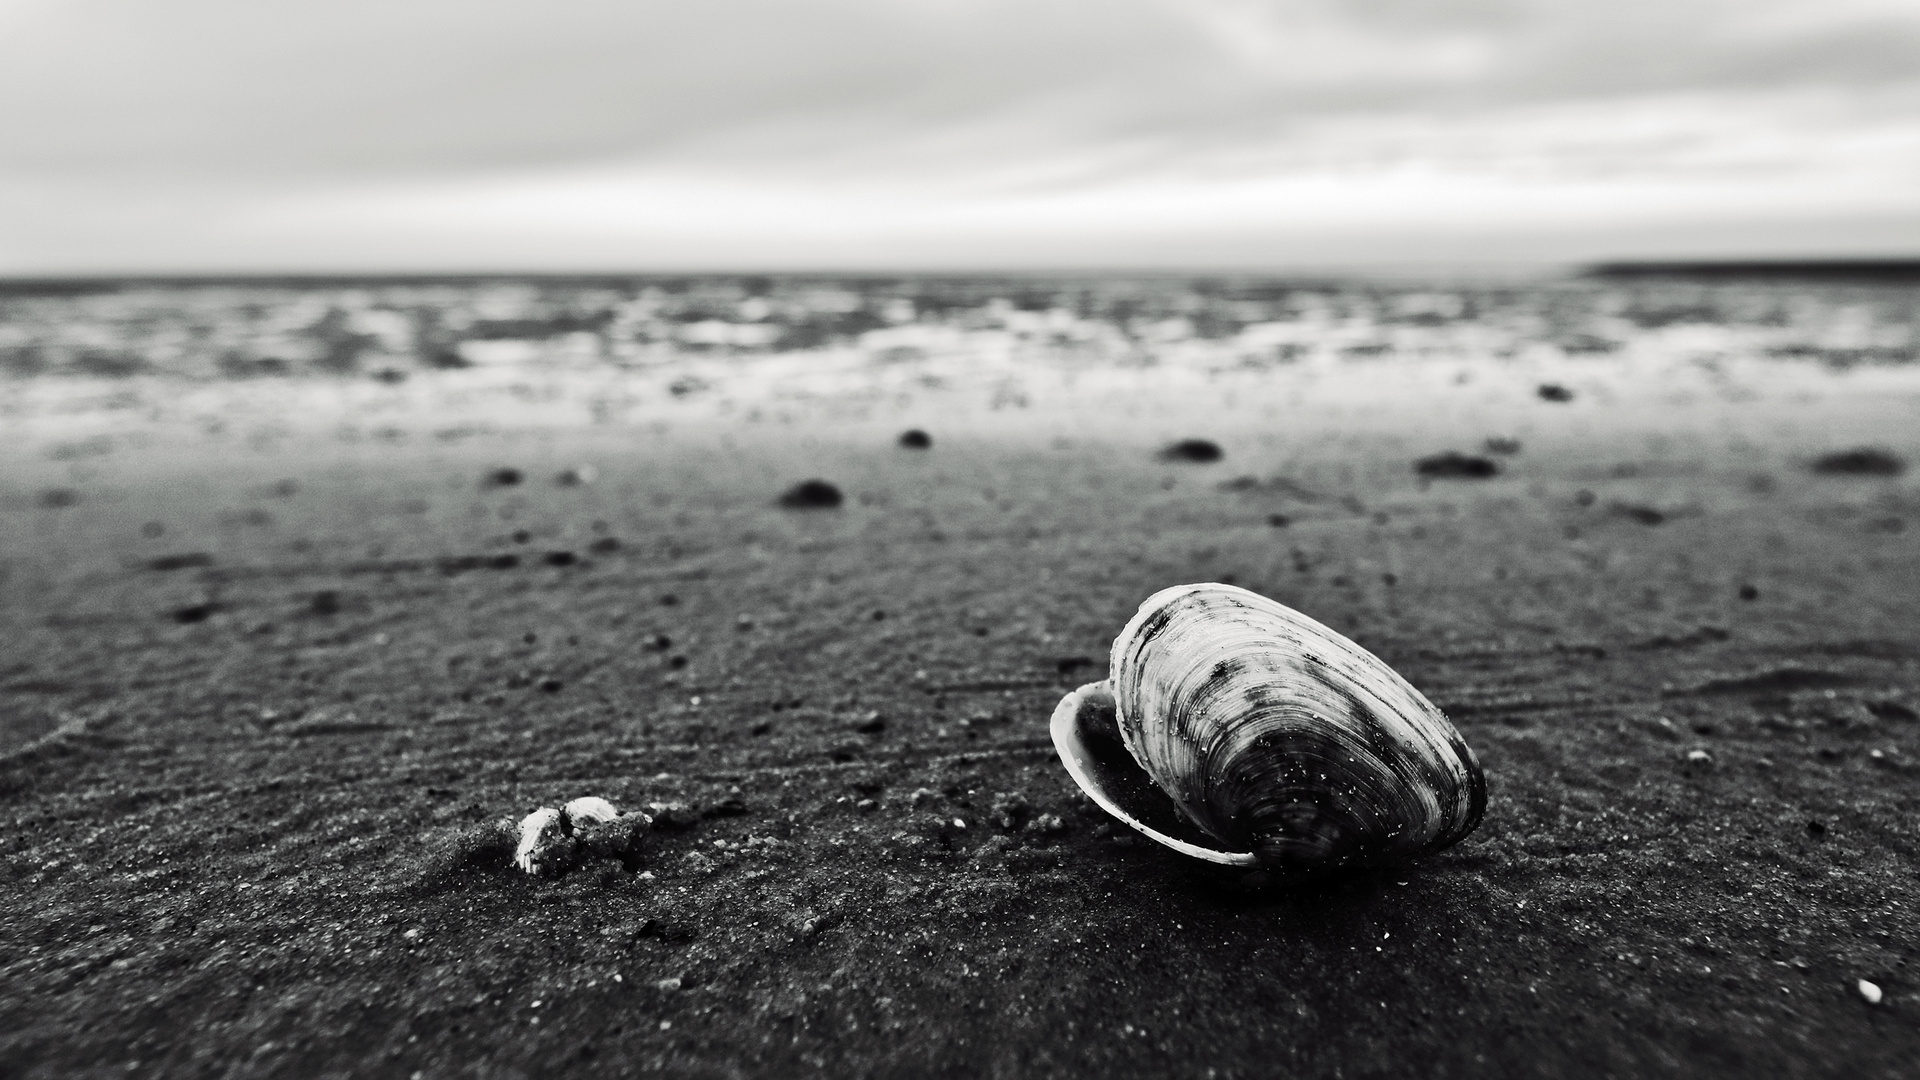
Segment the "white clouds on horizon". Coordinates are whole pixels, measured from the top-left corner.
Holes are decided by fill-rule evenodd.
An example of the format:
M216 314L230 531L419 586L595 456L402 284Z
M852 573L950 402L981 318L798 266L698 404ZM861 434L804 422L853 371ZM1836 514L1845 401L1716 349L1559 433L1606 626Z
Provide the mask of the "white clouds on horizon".
M1528 258L1576 257L1596 242L1674 226L1709 247L1756 241L1776 222L1783 248L1920 249L1920 11L1876 0L1625 1L1605 7L1563 0L1028 0L711 0L698 6L563 0L536 8L502 0L346 0L324 8L181 0L160 9L128 0L0 1L0 196L0 269L99 269L142 266L481 265L687 262L702 252L736 264L1030 264L1050 251L1054 262L1286 261L1289 237L1326 249L1349 235L1392 257L1392 234L1466 255L1476 237Z

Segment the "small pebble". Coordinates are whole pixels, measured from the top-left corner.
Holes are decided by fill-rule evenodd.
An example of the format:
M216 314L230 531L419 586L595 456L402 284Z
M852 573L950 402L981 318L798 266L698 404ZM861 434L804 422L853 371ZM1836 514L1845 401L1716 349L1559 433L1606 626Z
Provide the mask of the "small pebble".
M1563 403L1570 402L1575 396L1573 391L1563 385L1552 383L1539 384L1536 392L1540 398L1550 402Z
M1687 760L1692 763L1703 763L1711 761L1711 756L1706 750L1700 749L1693 749L1687 755Z
M781 495L778 501L781 507L789 509L828 509L840 507L844 500L843 494L836 486L823 480L811 479L797 484Z
M1905 471L1905 461L1885 450L1871 446L1828 453L1814 460L1810 467L1814 472L1827 475L1875 476L1896 476Z
M1170 462L1203 463L1217 462L1223 459L1224 453L1217 443L1204 439L1190 438L1178 441L1164 448L1159 455L1161 460Z
M1878 985L1865 979L1859 979L1857 983L1857 989L1862 998L1870 1005L1879 1005L1883 999L1883 991Z
M1455 451L1449 451L1419 459L1415 464L1415 472L1422 477L1449 479L1485 479L1498 475L1501 470L1499 463L1487 458L1461 454Z
M902 433L899 437L898 442L901 447L920 450L929 449L932 444L931 436L924 431L917 429L912 429Z
M171 618L178 623L185 624L204 622L218 610L218 604L210 602L205 604L190 605L176 609L170 613Z
M521 471L514 468L499 468L488 473L483 482L483 486L511 486L519 484L523 478Z

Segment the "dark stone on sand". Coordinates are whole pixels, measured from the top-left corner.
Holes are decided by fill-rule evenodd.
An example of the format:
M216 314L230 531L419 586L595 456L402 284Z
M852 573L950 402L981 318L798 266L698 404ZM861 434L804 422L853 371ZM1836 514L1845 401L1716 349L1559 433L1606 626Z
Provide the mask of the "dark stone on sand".
M1905 461L1882 448L1861 447L1826 454L1814 460L1809 467L1813 472L1825 475L1860 476L1897 476L1905 471Z
M1617 503L1612 506L1613 513L1647 526L1658 526L1666 520L1666 514L1655 508L1637 504Z
M619 550L621 545L619 540L614 537L608 536L597 539L588 547L593 554L610 554Z
M177 623L188 624L204 622L219 609L219 605L210 602L201 604L185 606L174 610L170 613L170 617Z
M842 492L833 484L817 479L810 479L795 485L780 496L778 502L781 507L789 509L828 509L840 507L844 500Z
M1867 701L1865 706L1872 715L1881 720L1908 722L1920 720L1920 713L1905 705L1894 701Z
M672 656L668 662L668 667L673 670L679 670L687 667L688 659L684 656Z
M1224 458L1224 453L1219 445L1209 440L1191 438L1178 441L1161 450L1158 456L1162 461L1192 463L1207 463L1218 462Z
M213 566L214 560L209 554L198 552L189 552L157 557L148 563L149 569L162 572Z
M77 505L81 499L80 493L72 489L59 488L43 490L38 497L40 505L47 508L63 508Z
M1821 822L1817 820L1809 820L1806 825L1806 831L1809 836L1815 838L1821 838L1825 836L1827 832L1827 827Z
M549 552L542 559L548 566L563 567L574 565L578 560L575 552L562 550Z
M504 570L513 568L519 565L519 557L513 554L499 554L490 556L450 556L439 559L437 565L443 574L452 575L470 570L487 569Z
M338 613L342 607L341 595L335 590L325 590L314 593L309 602L309 609L312 614L320 616L330 616Z
M483 486L492 487L512 486L521 483L523 476L520 470L508 467L495 469L488 473L483 481Z
M1488 453L1509 456L1517 454L1521 451L1522 445L1518 439L1503 437L1488 437L1484 443L1484 448Z
M371 376L377 381L389 385L395 385L405 382L409 375L403 370L391 368L376 370Z
M561 680L553 678L548 678L541 680L538 684L538 688L542 691L548 693L556 693L564 688L564 684Z
M1854 676L1828 671L1788 666L1769 670L1750 675L1709 680L1686 692L1702 696L1749 696L1771 698L1784 697L1796 692L1834 689L1853 685L1858 681Z
M920 450L929 449L933 443L929 433L919 429L910 429L899 436L898 442L901 447Z
M880 734L886 729L886 719L876 712L867 715L853 724L853 730L861 734Z
M663 606L676 606L679 602L679 598L674 594L663 594L659 599L659 603Z
M1737 596L1744 601L1752 601L1758 599L1759 595L1759 591L1756 586L1749 584L1743 584L1739 586Z
M655 634L647 643L647 647L657 651L665 651L671 648L672 644L671 638L665 634Z
M1454 451L1449 451L1420 459L1415 464L1415 471L1422 477L1438 479L1483 479L1495 476L1502 470L1499 463L1487 458L1461 454Z
M1267 524L1272 527L1279 528L1283 528L1287 527L1291 524L1291 520L1287 515L1276 513L1268 515Z
M1554 383L1543 383L1537 389L1537 393L1540 398L1546 401L1560 403L1570 402L1576 396L1572 390L1562 385Z

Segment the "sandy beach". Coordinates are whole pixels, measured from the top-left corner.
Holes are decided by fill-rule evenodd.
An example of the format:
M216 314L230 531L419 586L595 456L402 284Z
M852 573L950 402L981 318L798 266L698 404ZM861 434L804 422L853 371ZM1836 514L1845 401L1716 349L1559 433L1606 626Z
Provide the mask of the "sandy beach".
M0 386L0 1044L6 1076L1390 1076L1909 1076L1920 1047L1920 621L1920 364L1913 363L1915 288L1590 284L1284 289L1211 329L1224 300L1140 317L977 289L948 311L869 288L864 323L789 349L747 316L689 316L645 346L616 320L469 338L460 364L431 362L427 332L339 371L238 376L166 365L105 372L76 345ZM1111 639L1151 592L1196 580L1236 583L1306 612L1378 654L1447 712L1484 764L1491 796L1479 831L1434 858L1306 886L1199 864L1133 836L1073 787L1045 731L1061 694L1105 675ZM502 822L587 794L626 808L673 804L633 868L609 861L545 879L515 870ZM839 505L783 506L782 494L813 478L841 493ZM1217 445L1218 461L1164 453L1181 438Z

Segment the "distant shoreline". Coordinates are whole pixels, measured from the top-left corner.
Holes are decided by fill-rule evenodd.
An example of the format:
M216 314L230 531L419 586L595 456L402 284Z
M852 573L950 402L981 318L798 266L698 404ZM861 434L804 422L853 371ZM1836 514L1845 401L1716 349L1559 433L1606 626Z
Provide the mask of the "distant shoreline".
M1582 273L1583 277L1605 279L1653 277L1673 277L1715 280L1823 281L1873 281L1897 282L1920 281L1920 258L1902 259L1722 260L1696 261L1630 261L1593 264Z
M626 271L448 271L132 273L0 275L0 297L93 295L145 288L237 288L466 287L490 284L535 284L562 287L618 288L695 281L764 282L768 283L821 282L868 285L930 281L958 284L1037 282L1121 282L1128 281L1284 284L1296 288L1339 287L1365 282L1502 283L1563 279L1581 274L1580 266L1565 264L1498 267L1410 264L1404 266L1249 269L1093 269L927 270L893 269L740 270L710 269Z
M1535 280L1609 280L1667 278L1719 281L1902 283L1920 281L1920 257L1741 260L1642 260L1495 268L1427 265L1252 270L1246 269L1087 269L1083 268L984 270L738 270L712 269L609 271L447 271L135 273L0 275L0 297L73 296L111 293L147 288L238 288L467 287L490 284L532 284L559 287L624 288L694 281L834 282L872 285L930 280L950 283L1162 281L1281 284L1297 288L1336 287L1364 282L1509 283L1517 277Z

